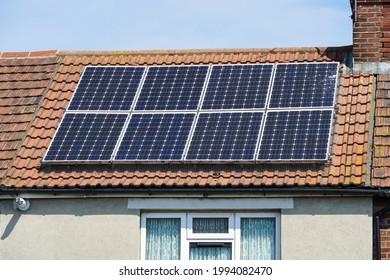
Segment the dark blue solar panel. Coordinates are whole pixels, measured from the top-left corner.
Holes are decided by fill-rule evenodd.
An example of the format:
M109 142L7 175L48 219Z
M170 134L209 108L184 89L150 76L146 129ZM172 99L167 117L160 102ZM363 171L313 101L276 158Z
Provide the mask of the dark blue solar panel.
M191 128L195 114L189 114L179 113L177 114L133 114L127 128L119 149L115 158L117 160L181 160L183 153Z
M72 99L69 110L129 110L131 106L138 88L144 72L145 67L87 67L85 70Z
M258 64L256 65L221 65L213 66L207 88L203 104L201 109L243 109L264 108L271 79L273 65L269 64Z
M86 67L67 112L43 161L52 162L111 161L115 151L114 159L118 161L179 161L183 159L189 161L241 161L266 160L276 161L327 160L328 146L339 63L293 63L295 64L216 65L211 68L206 65L191 66L137 67ZM111 114L91 112L100 110L113 111ZM265 123L261 123L265 113L267 117ZM161 112L173 109L177 112ZM271 95L267 95L272 84ZM311 109L297 109L302 107Z
M314 110L310 111L290 111L268 112L259 151L258 160L323 160L327 159L328 142L330 133L330 126L332 119L332 110Z
M276 70L272 90L270 102L270 108L303 107L312 107L333 106L335 92L335 88L338 72L338 63L300 63L298 64L278 64Z
M171 66L169 67L150 67L147 74L141 91L136 106L136 110L196 110L199 102L200 98L207 74L209 66Z
M70 113L66 114L58 130L47 154L44 160L51 161L106 161L110 160L116 144L127 117L127 114L74 114Z
M188 160L254 160L256 149L263 113L259 112L250 112L246 113L200 113L192 138L186 158Z

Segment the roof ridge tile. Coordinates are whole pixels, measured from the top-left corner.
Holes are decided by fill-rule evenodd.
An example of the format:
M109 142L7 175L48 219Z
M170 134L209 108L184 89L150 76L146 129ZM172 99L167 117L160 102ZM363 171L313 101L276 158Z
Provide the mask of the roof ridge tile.
M137 55L156 55L160 56L165 55L186 54L187 55L196 54L219 53L227 53L231 54L236 53L285 53L289 52L294 53L305 53L310 52L322 54L326 52L335 52L344 50L348 50L352 49L352 46L342 46L338 47L300 47L266 48L226 48L204 49L189 49L167 50L128 50L114 51L106 50L96 51L74 50L59 50L56 55L63 56L104 56Z
M43 57L54 56L58 54L58 50L46 50L42 51L24 52L0 52L0 58L21 58L32 57L36 58L39 57Z

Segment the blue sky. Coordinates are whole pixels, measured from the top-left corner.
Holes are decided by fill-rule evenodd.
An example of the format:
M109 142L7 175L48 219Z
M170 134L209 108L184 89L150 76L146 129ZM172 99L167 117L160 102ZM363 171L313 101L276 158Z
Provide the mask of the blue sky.
M33 51L54 49L63 50L136 50L169 49L228 48L263 48L286 47L339 46L352 44L352 23L349 17L351 13L348 0L185 0L51 0L1 0L0 25L0 51Z

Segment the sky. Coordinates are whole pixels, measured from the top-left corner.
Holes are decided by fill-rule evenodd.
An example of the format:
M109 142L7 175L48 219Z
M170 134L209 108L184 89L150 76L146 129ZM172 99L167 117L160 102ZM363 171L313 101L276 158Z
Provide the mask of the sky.
M0 21L0 51L80 50L159 50L232 48L316 47L352 45L352 23L350 18L351 12L348 0L172 0L1 0Z

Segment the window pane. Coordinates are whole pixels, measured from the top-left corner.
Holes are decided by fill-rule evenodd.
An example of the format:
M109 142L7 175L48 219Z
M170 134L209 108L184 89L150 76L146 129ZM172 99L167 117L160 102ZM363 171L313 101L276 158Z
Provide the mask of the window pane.
M193 229L192 230L193 233L228 233L228 218L193 218L192 225Z
M146 223L146 260L180 260L180 235L181 223L180 218L147 218Z
M231 243L228 244L224 246L212 246L202 245L201 247L195 246L192 245L195 243L191 243L190 246L190 260L231 260L232 258L232 252Z
M262 260L275 259L275 219L271 218L241 218L241 233L240 256L241 260Z

